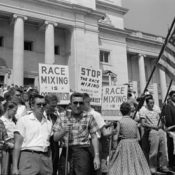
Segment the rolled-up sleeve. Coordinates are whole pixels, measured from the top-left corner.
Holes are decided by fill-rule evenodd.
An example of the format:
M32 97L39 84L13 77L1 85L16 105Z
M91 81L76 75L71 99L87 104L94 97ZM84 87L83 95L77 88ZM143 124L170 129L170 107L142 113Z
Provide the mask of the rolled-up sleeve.
M97 124L97 123L92 115L88 116L90 117L89 124L89 130L90 134L92 134L96 133L99 129L98 125Z

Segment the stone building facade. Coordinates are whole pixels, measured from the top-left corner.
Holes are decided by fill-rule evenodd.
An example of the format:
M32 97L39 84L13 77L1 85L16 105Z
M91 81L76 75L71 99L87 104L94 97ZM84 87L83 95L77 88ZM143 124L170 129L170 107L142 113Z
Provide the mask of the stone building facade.
M38 63L68 65L70 72L70 86L72 90L77 91L77 78L79 66L88 66L94 68L99 68L103 70L103 85L109 84L109 80L113 84L122 84L129 83L134 84L138 94L142 92L144 88L156 58L160 51L163 41L162 37L153 35L130 29L126 29L124 23L124 16L129 11L122 6L122 0L0 0L0 83L10 84L38 86ZM166 82L167 78L164 72L157 69L151 81L151 87L159 100L165 96L167 86ZM110 72L110 80L106 72Z

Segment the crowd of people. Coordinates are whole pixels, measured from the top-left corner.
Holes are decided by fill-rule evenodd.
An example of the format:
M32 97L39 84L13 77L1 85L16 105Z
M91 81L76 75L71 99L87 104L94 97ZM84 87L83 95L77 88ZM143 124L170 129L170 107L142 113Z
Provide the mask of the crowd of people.
M5 88L1 91L0 102L0 174L25 175L101 175L107 173L110 175L147 175L156 173L157 171L166 172L175 171L175 131L175 91L170 91L168 101L163 107L162 111L154 103L154 98L150 93L143 96L139 102L128 92L128 101L121 104L120 109L122 115L122 119L114 122L105 121L99 111L95 111L91 104L91 99L89 94L76 92L72 93L69 104L65 106L60 105L58 97L54 94L50 94L45 96L40 95L36 88L27 88L14 86Z

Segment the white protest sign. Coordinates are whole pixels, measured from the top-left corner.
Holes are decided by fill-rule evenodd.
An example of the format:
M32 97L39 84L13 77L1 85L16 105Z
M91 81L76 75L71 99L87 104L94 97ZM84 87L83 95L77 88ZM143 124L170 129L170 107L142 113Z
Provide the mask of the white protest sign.
M115 86L105 86L103 87L102 100L102 116L103 116L105 120L117 120L121 118L120 107L120 106L123 102L127 101L128 86L126 85L117 85Z
M39 80L40 94L45 96L46 95L51 93L57 95L60 101L60 104L68 104L70 100L70 94L69 75L69 71L68 66L60 65L59 65L40 64L39 65Z
M88 93L90 95L91 99L91 105L93 105L100 106L101 104L102 82L102 71L99 69L88 68L80 66L78 80L78 91L84 93Z

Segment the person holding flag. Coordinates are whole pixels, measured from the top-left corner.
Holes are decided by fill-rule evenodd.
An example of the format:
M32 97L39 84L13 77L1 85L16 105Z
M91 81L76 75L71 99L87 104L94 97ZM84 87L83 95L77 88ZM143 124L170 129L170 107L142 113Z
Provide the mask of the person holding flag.
M163 116L165 116L165 125L167 130L171 130L174 134L175 130L175 127L172 128L172 126L175 126L175 92L173 89L169 94L170 99L168 103L165 106L163 112ZM169 166L172 170L175 170L175 159L174 150L175 150L173 142L173 138L168 132L167 134L167 140L168 150Z
M145 87L142 94L145 94L146 91L153 76L154 72L157 69L155 68L159 68L161 69L170 77L171 81L169 87L167 91L167 94L169 93L170 87L172 83L172 82L175 78L175 18L174 18L167 35L165 39L164 44L163 44L159 54L156 60L151 73L148 79ZM158 128L158 125L159 123L162 119L163 114L161 111L160 116L160 118L157 124L157 127L155 125L155 128ZM138 111L139 111L140 107L137 107L135 112L134 115L135 116ZM143 100L141 100L138 105L138 106L142 106L143 104ZM165 100L164 98L164 102L165 104L168 95L166 95ZM155 171L155 169L153 168L154 170L152 171Z
M148 128L149 130L148 138L150 150L149 148L149 163L150 169L152 173L156 173L158 169L162 172L169 172L169 170L167 166L168 165L167 148L166 137L166 133L160 128L162 127L158 125L160 116L159 117L160 112L161 112L159 107L154 105L154 100L152 96L153 95L150 95L146 97L146 106L143 106L140 111L140 115L142 122L142 126ZM157 154L160 153L160 156Z

